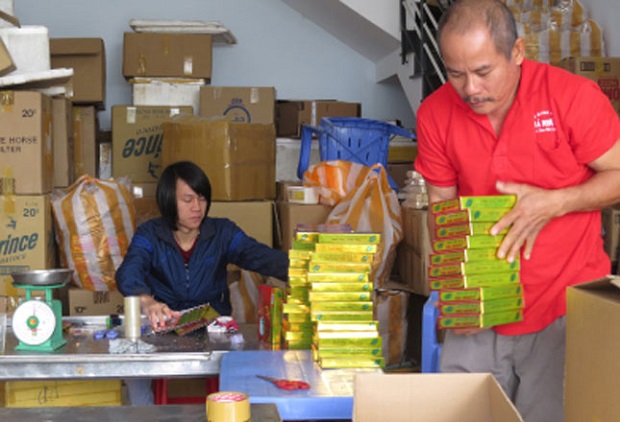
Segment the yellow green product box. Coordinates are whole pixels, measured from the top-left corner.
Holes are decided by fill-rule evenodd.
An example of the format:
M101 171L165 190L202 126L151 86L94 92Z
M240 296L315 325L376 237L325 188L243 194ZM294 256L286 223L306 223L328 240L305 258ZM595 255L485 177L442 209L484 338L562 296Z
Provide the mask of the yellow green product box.
M428 274L431 277L437 277L453 275L465 275L484 274L500 272L512 272L519 271L520 267L518 258L512 262L496 259L498 260L480 261L447 264L439 265L429 265Z
M443 214L439 214L435 216L434 221L436 226L444 226L466 224L470 222L497 222L510 211L510 209L492 208L483 208L479 209L466 209L464 210L447 212Z
M301 287L293 287L293 285L290 289L289 297L297 300L303 302L308 302L309 298L309 287L305 286Z
M490 235L491 228L497 223L493 222L470 222L469 226L470 226L471 235ZM508 232L508 228L504 229L496 235L504 235Z
M369 253L357 253L335 252L314 252L310 259L312 263L319 262L355 262L364 263L362 262L372 263L375 254Z
M314 245L314 250L317 252L330 252L353 253L377 253L377 244L348 244L326 243L318 243Z
M349 339L372 339L380 337L378 331L318 331L318 330L314 332L314 339L316 344L316 340L320 341L326 339L334 339L343 341ZM319 348L320 350L320 343Z
M477 314L511 310L524 308L524 300L522 296L486 301L460 302L439 303L438 308L441 314L445 315L454 314Z
M321 321L316 321L316 331L370 331L377 332L379 328L379 324L378 321Z
M488 195L486 196L460 196L459 199L461 209L485 209L489 208L504 209L511 209L516 203L517 199L516 195Z
M311 290L315 292L365 292L372 291L373 287L372 283L368 282L345 282L341 283L335 282L314 282L310 284Z
M309 294L309 301L313 304L317 302L327 301L332 302L357 301L368 301L372 300L372 292L318 292L310 291Z
M309 272L336 273L362 273L371 271L371 263L340 262L313 262L309 265L308 270Z
M307 250L303 250L291 249L288 252L289 259L295 259L310 260L312 255L312 251Z
M297 303L291 303L290 301L286 303L283 303L283 313L288 314L296 314L294 313L303 314L308 314L310 313L310 309L308 305L307 304Z
M287 331L297 332L301 331L309 333L313 332L315 326L315 322L311 322L293 323L289 322Z
M319 302L315 302L311 304L311 308L312 312L320 311L323 312L342 311L350 312L373 311L373 301L361 301L353 302L355 301L337 302L321 301Z
M381 233L319 233L318 239L318 243L347 244L379 244L381 240Z
M497 250L496 246L491 248L467 249L463 250L464 256L464 262L487 261L500 260L497 256Z
M286 349L291 350L307 350L311 348L312 346L312 342L310 341L285 341L285 345Z
M308 272L307 269L301 268L290 268L289 266L288 273L289 278L292 277L304 277L306 276Z
M435 230L435 239L443 239L455 237L482 235L490 235L490 229L497 223L493 222L470 222L461 224L445 226L441 226ZM497 235L505 235L508 231L507 227Z
M300 269L308 270L307 269L310 261L309 260L301 259L289 258L289 268Z
M305 275L303 276L292 276L294 277L289 276L289 285L292 287L299 287L310 286L310 284L308 281L306 276Z
M439 302L463 301L486 300L491 300L510 297L520 296L523 292L523 286L520 284L508 284L510 285L505 285L489 287L479 287L459 289L448 289L439 291Z
M307 273L307 280L309 283L322 282L333 282L337 283L352 282L369 282L369 275L367 272L361 273L350 273L332 272L330 273L320 272Z
M512 310L480 314L466 315L440 315L437 322L438 328L442 329L455 328L486 328L511 323L523 321L523 309L518 309L516 310Z
M489 261L500 260L497 256L497 249L495 248L468 249L452 250L429 254L429 261L431 265L438 265L478 261Z
M311 331L286 331L284 334L284 339L287 341L312 342L313 336L313 332Z
M294 236L294 240L296 241L308 243L317 243L319 238L319 234L316 232L298 232L300 231L296 232Z
M490 249L499 247L504 237L500 235L496 236L486 235L477 235L475 236L469 236L444 239L439 239L432 242L432 247L433 251L438 252L453 250L468 249L468 248L475 249L485 248Z
M339 357L343 358L350 357L366 357L370 358L382 356L382 349L377 347L361 347L357 348L347 347L322 347L319 349L313 345L313 354L316 358L320 356L328 358L335 358Z
M481 287L518 284L520 281L519 272L499 272L501 273L496 273L469 275L468 276L456 275L440 277L429 277L429 287L433 290L452 289Z
M315 243L302 241L294 240L292 243L292 249L295 250L310 251L314 251L315 249Z
M289 324L298 323L310 323L311 321L311 317L310 313L290 313L285 316L285 318Z
M310 316L313 321L372 321L374 317L372 310L364 311L322 311L312 310Z
M324 369L343 368L383 368L385 364L384 358L382 357L371 358L363 357L354 357L332 358L325 358L321 356L317 363Z
M368 338L352 338L348 337L336 338L316 338L316 335L312 344L320 350L324 347L331 348L337 347L340 348L358 348L373 347L382 348L382 339L380 336Z
M430 204L430 210L432 215L445 213L447 212L460 210L460 202L457 198L449 200L440 201Z

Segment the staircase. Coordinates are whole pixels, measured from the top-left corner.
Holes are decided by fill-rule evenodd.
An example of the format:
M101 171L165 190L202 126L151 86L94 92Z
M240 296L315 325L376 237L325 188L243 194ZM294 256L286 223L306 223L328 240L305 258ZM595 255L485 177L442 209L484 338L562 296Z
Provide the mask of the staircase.
M363 56L376 63L376 83L397 77L407 97L412 110L415 114L421 101L445 81L445 74L435 39L435 34L438 18L452 0L281 0L291 7Z

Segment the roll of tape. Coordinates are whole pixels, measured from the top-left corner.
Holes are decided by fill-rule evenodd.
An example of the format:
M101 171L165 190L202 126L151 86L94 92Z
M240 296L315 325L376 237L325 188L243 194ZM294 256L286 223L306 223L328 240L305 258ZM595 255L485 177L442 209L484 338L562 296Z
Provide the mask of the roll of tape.
M124 310L125 338L132 340L138 340L141 336L141 319L140 296L130 296L124 298Z
M218 392L207 395L206 404L206 408L207 422L250 422L250 407L249 398L246 394L237 392Z

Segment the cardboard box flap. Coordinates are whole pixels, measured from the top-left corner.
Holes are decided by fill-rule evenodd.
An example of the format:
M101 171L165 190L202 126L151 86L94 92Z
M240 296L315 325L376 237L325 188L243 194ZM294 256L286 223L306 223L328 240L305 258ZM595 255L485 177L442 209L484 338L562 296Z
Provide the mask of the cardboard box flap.
M609 275L608 276L592 281L572 286L568 291L575 289L585 294L596 296L601 300L613 303L620 303L620 276Z
M15 27L20 28L21 26L19 19L14 16L7 13L1 10L0 11L0 19L10 23Z
M509 422L523 421L515 408L503 392L491 374L391 374L365 373L355 375L355 390L353 409L353 422L373 422L383 420L408 422L414 420L440 422L477 422L487 420Z
M54 38L50 40L50 55L94 55L102 53L105 49L103 39L99 38Z
M4 43L2 39L0 39L0 76L4 75L13 71L17 68L16 67L9 52Z

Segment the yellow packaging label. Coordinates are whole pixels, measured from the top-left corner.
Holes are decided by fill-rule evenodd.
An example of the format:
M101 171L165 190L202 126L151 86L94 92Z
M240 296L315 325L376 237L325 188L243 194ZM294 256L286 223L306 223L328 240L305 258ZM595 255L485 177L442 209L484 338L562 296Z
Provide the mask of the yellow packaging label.
M331 282L317 282L315 283L311 283L311 287L312 291L317 292L367 292L372 291L373 287L371 283L367 282L347 282L343 283Z
M298 287L309 286L310 284L307 280L306 276L301 277L297 276L293 277L289 277L289 285L292 287Z
M312 263L319 262L364 262L371 263L373 260L374 254L368 253L356 253L334 252L316 252L312 254L311 261Z
M373 347L382 348L382 337L364 338L348 338L342 337L344 338L320 338L322 339L314 338L313 343L319 350L324 347L328 347L331 348L335 347L344 348L369 347Z
M494 246L493 248L469 249L464 250L464 258L465 256L464 262L485 261L500 260L497 257L497 250Z
M447 328L486 328L511 323L518 322L523 320L523 312L522 308L517 310L514 310L473 315L445 316L440 315L438 319L438 328L446 329Z
M441 201L430 204L430 209L432 214L438 214L447 212L452 211L460 210L460 201L457 199L453 199L451 200Z
M462 224L454 225L438 227L435 231L435 239L443 239L455 237L461 237L474 234L472 232L471 223L466 223Z
M450 303L446 304L440 303L438 306L441 314L445 315L456 314L474 314L496 312L524 308L524 299L520 296L518 297L500 299L488 301L462 302Z
M311 342L313 337L313 332L311 331L305 332L307 331L288 331L284 333L284 339L287 341L300 341Z
M317 243L319 238L319 234L315 232L296 232L294 238L295 240L299 242L310 243Z
M486 208L511 209L516 203L517 199L516 195L491 195L487 196L463 196L459 197L460 209L482 209Z
M309 260L301 259L289 258L289 267L292 268L297 268L307 270L309 264Z
M286 317L287 321L292 324L295 323L302 323L311 322L311 317L310 313L288 313Z
M342 368L382 368L385 364L383 357L372 358L362 357L354 357L332 358L325 358L321 356L318 362L321 367L325 369Z
M300 250L292 249L288 251L289 258L292 259L297 259L310 260L312 254L311 251L305 250Z
M307 274L307 269L301 268L289 268L288 272L289 278L294 277L305 277Z
M294 303L288 302L283 304L283 313L289 314L298 313L304 314L308 314L310 313L310 309L308 305L299 303Z
M480 287L449 290L441 290L439 293L439 302L460 301L491 300L496 299L519 296L523 294L523 288L521 284L507 285L488 287Z
M492 227L497 223L494 222L470 222L471 235L490 235L490 231ZM505 235L508 231L508 227L502 231L497 235Z
M369 301L373 298L371 292L319 292L311 291L308 295L309 301L313 303L319 301L339 302L348 301Z
M467 248L475 249L484 248L496 248L500 246L503 240L504 236L498 235L499 236L481 235L474 236L466 236L467 244Z
M343 273L335 272L331 273L317 272L308 273L307 278L308 282L312 283L317 282L369 282L369 277L368 273Z
M312 333L315 327L315 323L311 321L307 322L295 323L289 321L289 325L287 329L287 331L292 331L296 332L301 331Z
M373 321L373 314L372 310L366 311L359 311L355 312L349 311L327 311L311 310L310 318L314 321Z
M316 243L315 248L316 252L331 252L354 253L377 253L377 244L348 244L326 243Z
M325 243L348 244L379 244L381 239L380 233L319 233L318 239L318 243Z
M380 348L372 347L350 348L351 347L343 348L333 348L321 347L320 351L315 347L313 347L313 351L315 352L315 356L319 356L326 358L346 358L350 357L354 358L359 357L366 357L370 358L382 356L382 351Z
M434 253L429 256L429 261L431 265L437 265L457 263L464 262L465 258L464 250L453 251L440 253Z
M303 241L294 240L292 244L292 248L293 250L314 251L315 249L315 243Z
M512 263L505 260L476 261L463 263L461 265L461 272L465 275L486 274L500 272L515 272L520 270L520 259L515 259Z
M481 274L465 276L459 275L440 277L433 277L429 278L429 285L432 290L467 288L482 287L491 287L501 285L518 284L520 281L519 272L505 272L503 273L499 273Z
M343 262L312 262L308 269L311 272L321 272L326 273L335 272L358 273L371 272L371 263Z
M378 331L318 331L318 330L314 332L314 338L319 340L328 339L363 339L372 339L380 337Z
M343 311L352 312L369 311L373 310L373 301L343 302L336 302L322 301L320 302L316 302L311 304L312 312L322 312Z
M376 333L379 329L379 325L377 321L362 322L356 321L325 321L321 320L316 323L316 327L317 331L371 331Z
M309 298L309 287L303 286L305 287L291 287L289 297L292 298L296 299L303 302L308 302Z

